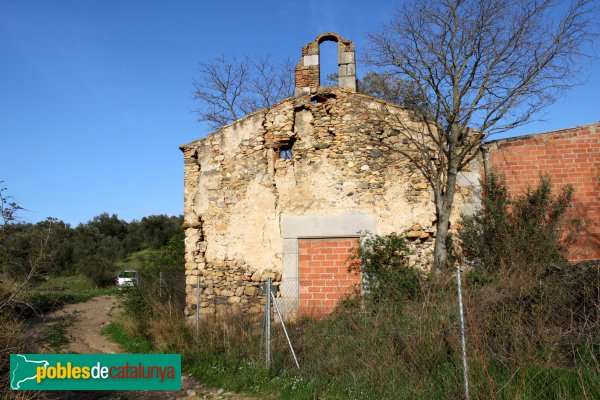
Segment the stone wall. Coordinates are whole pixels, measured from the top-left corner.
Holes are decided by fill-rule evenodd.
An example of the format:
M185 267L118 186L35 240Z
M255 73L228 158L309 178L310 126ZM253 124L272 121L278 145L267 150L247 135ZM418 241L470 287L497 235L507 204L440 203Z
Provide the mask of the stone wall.
M499 140L489 143L490 163L491 167L506 177L509 189L514 194L520 194L528 185L534 187L539 183L540 172L550 175L555 190L564 184L572 184L574 188L573 206L570 215L583 219L584 228L575 246L571 247L569 257L573 261L600 259L600 123L545 133Z
M336 88L320 88L313 94L285 100L272 108L254 113L199 140L183 146L185 166L185 206L187 315L194 313L197 293L197 280L200 275L201 313L212 315L231 306L256 314L265 300L255 290L260 281L271 275L281 288L278 294L286 314L291 315L298 309L299 288L298 275L298 239L315 237L358 237L363 230L379 234L406 233L413 245L412 264L423 268L430 264L433 247L435 214L432 194L422 176L398 150L409 149L409 143L400 138L398 120L407 121L407 112L400 107L363 95ZM467 171L461 173L452 221L457 221L460 208L472 208L478 203L479 171Z

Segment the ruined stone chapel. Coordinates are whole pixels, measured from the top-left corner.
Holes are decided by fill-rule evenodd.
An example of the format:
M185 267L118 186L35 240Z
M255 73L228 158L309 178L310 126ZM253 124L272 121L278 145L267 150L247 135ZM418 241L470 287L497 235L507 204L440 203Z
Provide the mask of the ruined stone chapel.
M270 108L253 113L198 140L183 146L184 160L184 225L186 236L186 261L187 313L191 314L196 304L198 278L200 282L201 313L210 314L230 305L254 314L261 312L258 283L270 275L279 287L279 301L288 316L299 314L321 315L332 310L340 299L350 292L359 279L358 274L348 272L348 256L355 250L362 231L384 235L408 231L417 249L411 257L414 264L426 263L432 253L435 213L427 183L397 149L405 145L394 128L394 120L405 113L402 107L356 92L355 44L334 33L324 33L302 48L302 57L295 70L295 95ZM339 87L320 87L319 44L328 40L338 43ZM474 192L479 181L478 173L465 172L462 176L456 210L477 201Z
M194 314L199 294L201 315L212 315L231 308L253 314L261 313L265 298L259 294L259 284L270 276L278 287L278 299L287 318L299 315L320 316L333 310L339 300L353 291L360 278L358 273L348 271L349 256L355 252L362 232L383 235L405 233L412 245L411 264L420 267L428 266L433 253L435 211L432 195L424 178L399 151L410 144L399 135L398 121L409 116L403 107L356 92L355 44L334 33L323 33L302 48L302 56L295 69L295 95L272 107L255 112L200 139L180 147L184 155L184 212L187 315ZM472 165L460 174L452 221L457 221L461 212L469 212L479 205L481 167L480 160L474 160ZM319 45L326 40L336 42L338 47L338 87L320 87Z

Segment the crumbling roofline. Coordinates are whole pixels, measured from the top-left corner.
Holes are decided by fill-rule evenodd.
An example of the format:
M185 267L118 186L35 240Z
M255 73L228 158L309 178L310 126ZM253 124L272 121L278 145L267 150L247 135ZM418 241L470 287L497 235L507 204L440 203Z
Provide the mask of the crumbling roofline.
M384 106L392 107L399 110L409 111L405 106L386 101L366 94L353 92L337 87L322 87L314 94L308 94L297 97L289 97L279 102L271 107L262 109L249 114L233 122L207 134L205 138L198 139L183 145L179 146L180 151L184 151L188 148L203 141L207 138L219 133L224 129L245 121L246 120L260 114L265 114L272 109L276 108L285 103L292 101L296 106L303 103L309 98L315 97L323 93L336 92L354 96L378 103Z

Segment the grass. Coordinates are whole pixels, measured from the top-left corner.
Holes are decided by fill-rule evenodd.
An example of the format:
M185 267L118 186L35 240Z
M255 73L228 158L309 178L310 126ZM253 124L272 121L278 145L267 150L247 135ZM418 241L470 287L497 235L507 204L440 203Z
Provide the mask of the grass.
M583 367L577 368L564 368L540 365L529 365L513 370L497 363L490 363L490 373L495 384L494 398L499 400L526 399L600 399L600 377L597 372L592 369ZM489 391L489 387L483 383L491 378L485 377L483 368L479 367L474 369L471 374L474 383L473 388L475 392L484 395ZM491 394L484 398L492 398Z
M53 324L46 327L42 333L42 337L41 341L49 347L55 350L59 350L70 342L66 335L67 329L75 322L76 318L75 314L70 314L58 322Z
M121 270L135 269L139 270L142 269L149 264L151 260L155 257L158 252L157 250L147 249L142 250L138 251L131 254L124 260L117 263L118 268Z
M79 274L78 275L60 276L54 276L48 277L34 288L37 290L63 291L65 290L81 292L88 290L99 289L90 279L83 275Z
M300 375L289 374L281 372L275 373L269 371L260 365L240 359L236 360L224 356L208 357L196 355L184 358L184 367L190 374L203 383L235 392L246 392L266 398L293 400L313 399L316 385L316 381L308 381Z
M456 354L444 354L434 342L436 338L422 332L428 338L411 340L415 349L392 350L389 346L395 339L385 332L387 327L368 317L371 328L379 331L371 334L333 319L309 322L315 329L304 327L300 337L292 338L298 345L301 367L299 374L288 363L289 354L278 338L274 338L273 369L267 372L256 348L251 357L240 357L240 349L211 350L209 341L201 351L190 351L184 358L185 369L203 383L231 390L286 400L399 399L462 399L462 374L461 361ZM524 400L600 399L600 376L594 368L584 366L568 368L538 363L524 363L514 366L496 360L480 361L475 353L470 356L470 386L473 399ZM347 330L346 336L340 335L343 329ZM307 345L314 346L312 350L306 348Z
M196 346L194 331L182 318L157 318L157 324L149 322L148 331L132 334L132 320L123 324L114 323L105 328L105 334L131 352L166 352L183 354L183 369L204 384L238 392L246 392L264 398L291 400L329 400L424 399L441 400L462 398L462 367L457 348L455 318L447 314L453 310L437 309L418 316L387 310L377 313L362 313L350 310L340 310L324 320L307 320L288 326L300 360L301 370L297 371L293 366L284 339L275 326L273 331L272 370L264 368L264 355L259 352L260 328L252 329L247 321L236 317L227 321L213 322L205 321L200 333L200 346ZM593 363L566 367L540 362L523 361L512 364L493 359L481 359L476 343L470 342L470 386L473 399L567 400L600 398L600 377Z
M182 353L184 368L201 382L229 390L247 392L262 398L293 400L459 399L463 397L463 380L454 278L451 274L425 284L423 297L388 303L361 304L353 301L346 302L332 314L320 320L302 320L287 326L302 369L296 371L280 329L275 325L272 332L272 369L264 369L264 354L260 353L261 324L235 312L216 321L204 318L200 328L198 346L194 327L189 325L181 313L169 314L163 301L152 297L151 289L136 297L135 291L125 294L131 301L124 303L126 314L123 324L110 327L114 339L130 351ZM467 320L470 389L473 400L543 400L600 399L600 342L597 267L578 266L576 270L544 270L538 275L526 270L495 277L491 280L465 284L464 291Z
M280 373L275 375L260 365L242 359L222 356L206 356L192 350L183 353L183 369L205 384L237 392L245 391L254 394L260 394L262 398L280 398L280 394L285 394L285 398L291 400L312 399L313 384L305 381L302 377ZM159 349L149 337L132 334L121 322L112 322L104 328L101 333L130 353L153 353L171 350Z
M117 294L117 290L112 287L104 288L100 288L92 284L89 279L81 275L57 277L51 277L23 294L23 302L30 306L21 305L17 312L26 317L38 313L47 313L63 305L84 302L96 296Z
M130 353L150 353L157 352L152 342L147 337L135 336L129 333L123 326L123 325L117 322L111 322L102 329L101 333L109 338L109 339L118 344L125 350Z

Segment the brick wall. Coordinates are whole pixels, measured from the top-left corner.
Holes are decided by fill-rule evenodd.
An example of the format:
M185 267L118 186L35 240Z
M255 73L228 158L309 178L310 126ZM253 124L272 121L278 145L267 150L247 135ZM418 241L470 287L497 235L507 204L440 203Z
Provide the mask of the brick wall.
M317 89L320 85L320 72L319 65L313 66L306 66L306 67L302 65L303 61L301 60L296 67L295 72L295 84L297 88L302 88L307 87Z
M600 123L551 132L495 141L490 145L490 164L492 169L505 174L510 192L518 195L528 185L534 186L538 185L540 173L548 173L551 177L554 189L569 183L574 186L573 207L571 211L573 215L583 218L585 226L581 236L577 243L571 250L569 258L573 261L600 259Z
M358 238L327 238L323 239L298 239L299 260L300 314L315 317L319 317L332 312L340 300L345 298L356 290L360 280L360 275L356 272L348 272L349 256L356 254L358 247Z

